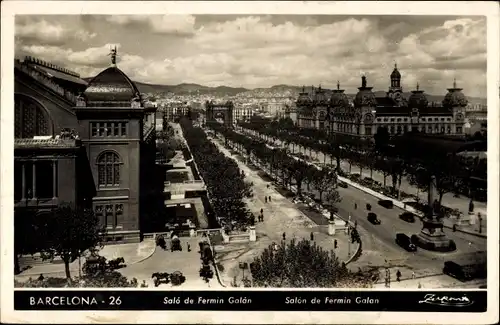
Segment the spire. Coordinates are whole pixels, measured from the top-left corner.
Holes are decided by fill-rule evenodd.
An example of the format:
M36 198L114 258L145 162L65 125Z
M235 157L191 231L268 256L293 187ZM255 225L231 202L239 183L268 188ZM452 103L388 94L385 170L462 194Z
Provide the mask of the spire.
M337 90L340 90L340 84L338 80L337 83Z
M419 84L417 81L416 90L419 91Z
M397 70L397 62L395 61L394 65L394 69Z
M364 75L361 77L362 81L362 86L364 89L367 85L366 76Z
M456 83L456 78L454 78L453 87L453 88L457 88Z
M303 84L302 91L304 94L305 92L305 86Z

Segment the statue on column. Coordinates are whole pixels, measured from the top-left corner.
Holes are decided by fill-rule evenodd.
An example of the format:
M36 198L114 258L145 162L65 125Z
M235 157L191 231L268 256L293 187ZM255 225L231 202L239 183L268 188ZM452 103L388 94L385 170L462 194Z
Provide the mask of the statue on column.
M117 52L117 50L116 45L114 48L110 49L110 54L109 54L111 57L111 62L113 66L116 66Z

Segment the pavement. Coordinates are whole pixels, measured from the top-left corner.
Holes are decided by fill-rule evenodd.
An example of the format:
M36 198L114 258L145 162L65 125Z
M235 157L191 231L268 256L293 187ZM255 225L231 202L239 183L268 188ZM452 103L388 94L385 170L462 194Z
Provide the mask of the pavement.
M462 196L458 198L454 197L452 193L446 193L443 197L442 204L450 208L459 210L464 215L468 214L469 203L470 199ZM341 169L346 172L362 174L363 177L371 177L375 180L383 184L384 184L384 178L383 174L375 170L370 174L369 169L365 168L362 171L358 166L352 165L350 166L348 161L344 160L341 160ZM417 190L417 188L409 184L407 179L403 177L401 184L401 190L409 194L417 195L423 201L427 201L427 193ZM321 163L333 161L335 165L335 158L332 157L321 152L311 151L307 150L306 154L310 156L316 162ZM474 201L475 210L474 210L475 214L480 213L486 221L487 212L487 203L484 202ZM471 225L463 228L473 232L478 232L478 225ZM390 176L385 178L387 186L393 182ZM275 145L280 146L284 145L283 142L278 139L274 143ZM482 232L486 233L486 222ZM295 146L295 152L298 152L298 146ZM292 145L290 144L288 149L292 150Z
M349 244L348 236L343 232L337 232L335 236L327 235L327 225L318 225L301 212L296 205L286 198L276 190L272 182L268 182L259 176L259 171L251 169L224 147L222 141L212 139L222 153L236 161L240 169L244 171L247 181L253 183L253 198L247 200L247 207L256 215L260 214L260 210L263 209L264 221L256 223L257 242L252 243L232 245L225 245L224 251L232 251L227 253L218 251L218 260L221 266L220 270L227 284L233 282L236 276L236 283L240 283L243 273L239 266L239 262L245 262L249 263L273 242L281 243L283 231L285 232L287 242L293 238L300 240L304 238L309 239L312 231L314 238L314 242L328 251L333 249L333 240L337 238L338 244L336 253L340 260L347 261L357 248L357 244ZM271 202L265 203L265 196L272 198Z

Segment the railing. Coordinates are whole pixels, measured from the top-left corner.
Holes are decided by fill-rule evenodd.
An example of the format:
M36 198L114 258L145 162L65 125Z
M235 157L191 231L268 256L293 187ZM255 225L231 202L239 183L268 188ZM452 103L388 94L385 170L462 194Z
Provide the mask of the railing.
M186 180L182 182L185 184L203 184L203 181L201 180Z
M62 87L41 73L18 61L16 61L15 66L17 68L42 84L57 93L64 98L74 104L75 104L76 100L76 96L71 92L66 90Z

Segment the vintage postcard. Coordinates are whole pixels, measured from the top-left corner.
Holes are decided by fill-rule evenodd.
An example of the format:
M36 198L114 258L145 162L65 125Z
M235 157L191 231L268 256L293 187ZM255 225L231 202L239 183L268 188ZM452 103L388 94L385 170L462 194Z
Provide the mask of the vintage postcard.
M382 323L488 324L498 322L498 208L499 6L493 2L239 2L15 1L2 3L1 218L1 320L10 323L140 322L183 323Z

